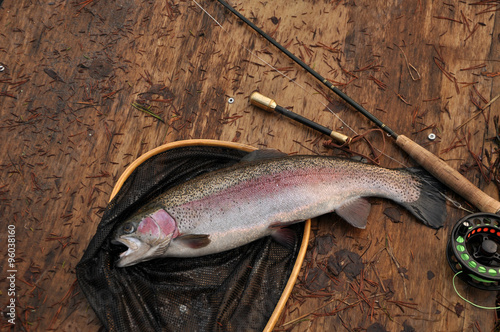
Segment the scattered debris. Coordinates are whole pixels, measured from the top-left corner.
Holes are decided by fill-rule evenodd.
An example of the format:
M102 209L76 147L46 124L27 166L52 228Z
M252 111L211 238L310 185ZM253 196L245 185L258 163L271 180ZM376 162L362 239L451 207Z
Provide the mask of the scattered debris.
M341 250L336 252L333 256L329 257L328 262L328 270L337 277L341 272L344 272L348 279L352 280L359 275L364 268L364 265L359 255L346 249Z
M385 207L383 214L389 218L393 223L401 223L401 217L402 213L401 212L398 208L392 207L387 207L386 209Z
M64 84L64 80L53 70L48 68L45 68L44 71L46 74L54 80L59 82L63 82Z

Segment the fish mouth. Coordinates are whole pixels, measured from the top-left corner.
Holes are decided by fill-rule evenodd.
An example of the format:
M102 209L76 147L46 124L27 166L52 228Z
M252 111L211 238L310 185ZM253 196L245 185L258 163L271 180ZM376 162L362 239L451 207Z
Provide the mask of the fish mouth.
M145 253L149 252L149 247L139 240L133 237L121 237L110 241L114 244L124 245L128 248L120 254L118 260L116 264L119 267L124 267L128 266L133 265L141 261L145 260Z
M128 249L124 251L119 255L120 257L127 256L132 252L138 249L139 247L135 242L130 240L126 238L118 238L120 239L115 239L111 240L111 243L117 245L124 246Z

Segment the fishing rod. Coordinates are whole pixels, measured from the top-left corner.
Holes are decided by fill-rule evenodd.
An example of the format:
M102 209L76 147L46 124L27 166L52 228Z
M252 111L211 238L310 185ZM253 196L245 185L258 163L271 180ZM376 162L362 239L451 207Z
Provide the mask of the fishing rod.
M452 168L439 158L404 135L399 135L344 93L338 89L256 26L223 0L216 0L312 75L350 105L395 139L396 144L424 168L446 185L485 213L478 213L466 216L456 223L450 234L447 246L446 255L449 265L455 274L453 278L453 285L458 295L464 300L470 304L483 309L499 309L499 307L481 307L469 301L460 295L456 289L455 280L457 276L464 282L473 287L493 291L500 291L500 203L479 189L457 171ZM269 111L274 110L278 112L282 110L272 99L265 97L271 106L258 102L253 104ZM304 123L315 130L315 126L306 121L313 122L307 119ZM288 112L287 116L293 118Z
M270 112L274 111L300 123L330 137L336 141L341 144L349 144L352 139L348 136L323 126L285 108L279 105L272 99L263 95L258 92L253 92L250 97L250 101L252 105L256 106L266 111Z
M226 2L223 0L216 0L223 6L290 58L351 106L379 127L389 135L395 139L396 144L425 169L448 187L475 206L481 211L500 215L500 202L483 192L462 175L438 157L404 135L398 134L359 104L310 67L259 28Z

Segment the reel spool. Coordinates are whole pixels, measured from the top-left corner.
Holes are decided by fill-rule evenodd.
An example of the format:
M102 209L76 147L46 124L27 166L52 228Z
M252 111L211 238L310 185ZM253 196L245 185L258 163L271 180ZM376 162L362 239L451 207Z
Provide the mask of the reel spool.
M446 254L448 262L452 270L457 273L459 278L469 285L479 289L494 291L500 290L500 215L488 213L476 213L459 220L452 230L448 244Z

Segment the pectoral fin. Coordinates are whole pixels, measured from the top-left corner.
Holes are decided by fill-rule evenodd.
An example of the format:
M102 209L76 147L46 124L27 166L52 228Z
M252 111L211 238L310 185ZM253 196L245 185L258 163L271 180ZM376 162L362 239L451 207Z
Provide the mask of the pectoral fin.
M211 240L209 239L209 235L205 234L189 234L185 235L182 235L173 240L185 246L193 249L197 249L205 247L210 244Z
M350 224L355 227L365 229L367 222L367 218L370 212L371 205L366 199L362 198L356 198L358 199L351 200L345 203L341 206L336 209L335 212L344 219Z

